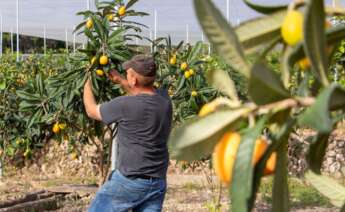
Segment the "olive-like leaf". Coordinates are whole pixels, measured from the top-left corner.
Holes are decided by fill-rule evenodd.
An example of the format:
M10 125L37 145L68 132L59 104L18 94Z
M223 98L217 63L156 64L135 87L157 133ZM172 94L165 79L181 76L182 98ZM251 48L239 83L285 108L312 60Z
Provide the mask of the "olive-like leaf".
M251 98L256 104L261 105L267 104L281 100L289 97L289 93L284 87L277 73L274 72L268 68L264 63L258 62L253 67L251 72L251 76L249 80L249 84L248 91Z
M310 169L314 172L318 174L321 174L320 170L322 165L323 159L325 155L327 146L328 144L328 139L330 134L328 133L323 134L319 133L314 139L311 144L309 148L308 153L306 157Z
M253 170L252 159L256 141L261 134L267 120L267 117L263 117L260 121L256 123L255 127L246 129L245 131L241 133L241 142L237 153L233 171L233 178L231 186L231 192L230 196L232 204L232 209L235 211L248 211L248 201L251 196L252 192L253 174Z
M289 211L289 202L288 177L288 172L287 168L288 164L287 157L287 143L288 139L285 139L283 143L278 147L277 152L277 160L275 169L275 174L274 179L272 196L273 200L272 205L272 211L287 212Z
M232 124L233 124L246 115L252 110L248 108L240 108L242 109L231 110L230 109L217 111L206 116L202 118L198 118L188 121L173 131L171 136L169 140L169 145L171 146L172 150L176 152L176 158L186 160L191 160L200 159L201 156L204 156L210 153L224 132L230 128Z
M207 73L207 78L209 83L214 87L219 90L223 93L230 97L231 99L235 101L239 101L239 98L236 89L234 81L231 79L228 73L222 70L212 70Z
M286 5L264 5L258 4L248 0L243 0L243 1L247 6L256 11L263 14L271 14L280 10L286 10L288 6Z
M345 108L345 91L336 84L334 83L329 86L323 90L321 92L318 96L314 104L310 107L302 114L300 115L299 120L299 124L308 126L315 129L321 133L329 133L332 129L333 124L330 115L330 111L336 109Z
M328 85L329 83L327 76L327 70L328 66L326 50L325 22L324 1L322 0L308 0L305 14L304 29L304 38L303 43L306 54L308 57L312 66L312 69L316 75L323 85Z
M242 23L237 27L235 29L236 33L238 36L240 41L244 48L245 52L251 53L259 48L264 44L271 42L273 37L280 37L281 31L281 25L284 18L286 14L286 11L279 11L269 16L266 16L253 19Z
M331 178L326 176L318 175L310 171L305 174L305 179L315 188L323 195L330 199L330 202L335 206L340 208L341 207L345 204L345 187L336 181Z

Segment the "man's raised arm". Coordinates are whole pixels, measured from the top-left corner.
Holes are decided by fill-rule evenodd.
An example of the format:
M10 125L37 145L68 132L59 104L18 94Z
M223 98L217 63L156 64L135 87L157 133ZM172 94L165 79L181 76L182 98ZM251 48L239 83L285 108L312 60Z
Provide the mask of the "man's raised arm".
M100 112L100 105L97 104L92 90L92 84L90 80L91 79L88 79L85 84L84 87L83 100L86 112L89 117L96 120L100 121L102 120Z

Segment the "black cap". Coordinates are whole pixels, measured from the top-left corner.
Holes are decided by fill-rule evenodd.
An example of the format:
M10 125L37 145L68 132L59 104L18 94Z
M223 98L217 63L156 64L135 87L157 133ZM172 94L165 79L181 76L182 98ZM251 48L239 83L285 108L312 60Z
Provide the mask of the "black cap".
M130 68L134 69L134 71L143 76L148 77L152 77L156 75L156 64L153 57L152 56L144 55L136 55L130 60L124 63L123 63L122 67L126 70L130 69Z

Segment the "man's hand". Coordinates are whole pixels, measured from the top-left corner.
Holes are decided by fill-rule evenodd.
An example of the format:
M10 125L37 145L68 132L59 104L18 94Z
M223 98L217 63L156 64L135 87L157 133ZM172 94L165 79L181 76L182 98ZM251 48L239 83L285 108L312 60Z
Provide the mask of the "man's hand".
M114 70L110 71L109 75L109 79L113 82L117 84L122 84L123 80L125 80L120 74L118 71Z
M121 86L127 93L132 94L132 89L131 89L127 80L128 79L123 78L119 72L115 70L111 70L113 71L110 71L109 75L109 79L113 82L117 84L120 84Z

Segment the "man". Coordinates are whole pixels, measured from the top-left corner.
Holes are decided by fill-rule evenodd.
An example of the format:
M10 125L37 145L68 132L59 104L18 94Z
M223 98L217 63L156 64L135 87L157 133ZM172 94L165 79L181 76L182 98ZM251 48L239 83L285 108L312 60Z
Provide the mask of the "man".
M84 103L86 111L89 117L103 122L106 124L118 123L118 147L117 170L113 172L108 181L99 190L89 208L89 212L118 212L131 210L148 212L161 211L166 191L166 175L169 159L167 144L168 137L171 129L172 109L171 101L167 93L155 90L153 86L156 74L156 65L152 57L143 55L138 55L123 64L123 68L127 71L127 79L122 78L120 74L116 71L112 71L109 77L114 83L118 83L131 95L127 96L118 97L107 103L97 105L92 90L92 85L89 79L84 86Z

